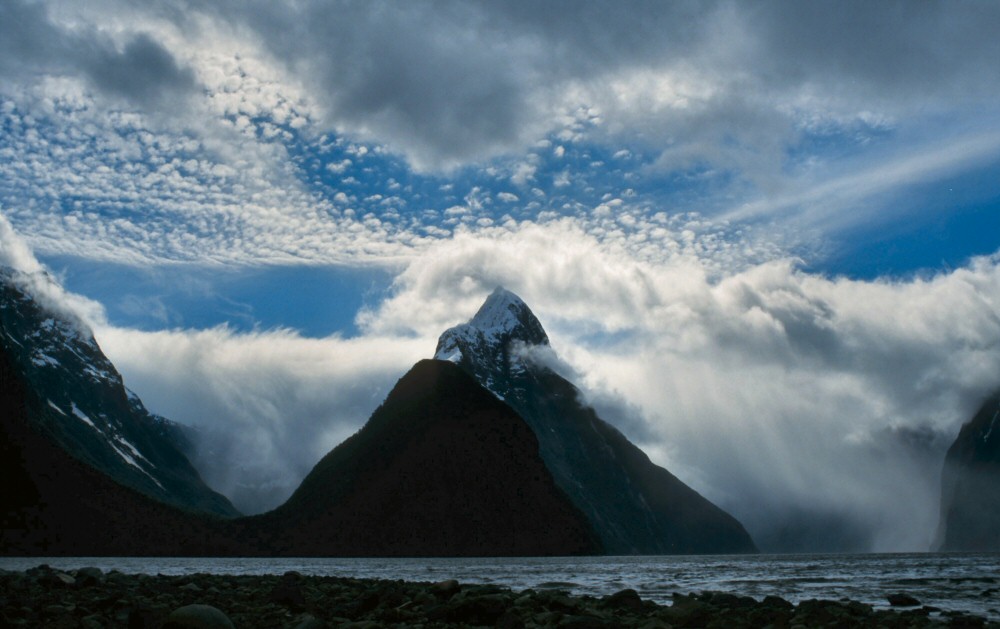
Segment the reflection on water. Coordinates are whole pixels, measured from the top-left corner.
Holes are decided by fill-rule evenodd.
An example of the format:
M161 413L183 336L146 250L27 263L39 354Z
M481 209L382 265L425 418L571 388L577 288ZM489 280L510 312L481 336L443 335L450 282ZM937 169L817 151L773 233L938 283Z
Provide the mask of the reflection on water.
M293 569L304 574L418 581L436 581L452 578L468 583L495 583L517 590L550 588L599 597L630 586L646 598L667 604L673 592L727 591L760 599L773 594L794 602L812 598L836 599L847 598L887 608L886 595L904 591L927 605L1000 619L1000 554L884 554L880 555L641 556L637 557L377 559L277 558L0 558L0 569L23 570L43 563L66 569L91 565L124 572L174 575L198 572L225 574L279 574Z

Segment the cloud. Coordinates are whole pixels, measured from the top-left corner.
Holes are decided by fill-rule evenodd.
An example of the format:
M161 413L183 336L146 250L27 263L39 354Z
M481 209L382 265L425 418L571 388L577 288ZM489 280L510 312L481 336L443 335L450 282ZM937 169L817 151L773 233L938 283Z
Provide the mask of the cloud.
M15 271L15 281L24 284L36 299L78 326L85 333L90 333L91 327L105 321L105 312L102 305L81 295L66 291L60 284L37 259L31 249L19 234L15 232L3 212L0 212L0 267Z
M978 165L987 164L1000 158L1000 132L980 133L966 137L949 138L936 147L925 146L913 154L865 165L854 172L830 178L811 187L804 181L800 190L788 191L783 195L746 204L725 214L722 218L733 221L785 213L798 214L799 219L812 224L834 225L853 222L849 213L846 217L844 209L859 207L873 207L872 200L879 195L943 179Z
M151 107L161 106L165 95L172 93L191 93L196 86L193 72L188 68L181 68L172 54L148 34L141 33L128 40L120 52L109 48L96 50L91 58L83 61L83 69L97 87L103 91L141 102L144 106Z
M600 107L606 127L644 136L654 145L674 136L711 146L717 156L780 152L807 121L853 121L879 111L894 119L927 107L950 109L963 104L989 102L1000 80L994 60L1000 51L992 34L1000 19L997 9L984 4L956 6L932 3L913 8L855 3L850 6L773 2L752 6L707 2L692 6L638 2L614 12L597 2L551 3L544 5L442 2L394 10L370 4L314 4L253 6L233 17L246 21L276 56L320 79L331 119L402 150L420 167L480 159L534 141L547 132L558 132L567 112L581 106ZM750 159L736 158L746 167Z
M395 295L360 318L364 329L380 333L430 335L470 316L492 288L500 283L520 294L540 317L560 355L587 397L662 464L740 518L764 547L773 550L923 550L929 547L937 524L940 468L945 448L985 395L996 387L1000 358L1000 260L982 257L968 267L932 277L893 281L857 281L806 274L788 260L754 265L713 278L696 258L681 257L669 263L646 263L580 232L550 226L533 228L515 238L459 237L414 262L397 280Z
M637 215L694 209L706 216L740 207L728 217L741 221L807 206L824 229L835 229L885 208L856 206L862 190L869 205L897 190L996 154L981 141L1000 132L993 96L999 81L992 29L1000 15L993 5L924 5L908 8L857 3L848 10L821 4L707 2L690 5L637 2L614 12L599 2L528 4L442 1L403 6L363 2L224 2L198 6L171 0L144 6L110 0L77 6L17 0L4 4L0 30L0 116L6 132L0 140L0 196L12 221L38 251L141 264L186 260L399 264L454 231L455 224L429 217L455 204L442 186L464 191L479 186L506 204L513 192L483 187L506 178L525 203L509 208L516 221L571 215L605 196L638 191ZM462 223L471 229L502 223L505 217L488 209ZM625 171L603 169L609 155L630 155ZM874 181L875 160L903 168Z
M321 457L361 427L395 383L415 361L433 354L434 339L376 337L346 340L338 338L310 339L285 330L240 334L224 328L146 332L104 326L95 333L102 348L124 376L126 384L140 396L151 411L196 428L198 452L193 461L209 485L231 497L239 509L251 514L280 505Z
M43 271L42 265L38 262L30 248L20 235L16 233L4 214L0 212L0 265L8 267L26 273L39 273Z

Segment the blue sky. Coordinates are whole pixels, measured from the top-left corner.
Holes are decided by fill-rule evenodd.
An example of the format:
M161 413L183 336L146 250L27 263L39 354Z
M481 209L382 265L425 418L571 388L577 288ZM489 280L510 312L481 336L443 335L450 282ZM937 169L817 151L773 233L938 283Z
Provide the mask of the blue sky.
M990 2L701 2L695 3L511 2L162 2L9 0L0 6L0 211L8 263L30 250L69 291L83 297L100 343L151 407L182 422L238 428L261 469L202 471L230 493L274 481L287 491L325 450L358 427L413 359L431 355L437 334L468 317L498 283L516 291L537 311L574 377L658 460L765 533L772 522L753 507L769 495L774 513L846 513L873 548L916 548L933 527L934 478L928 477L911 502L923 510L888 516L869 505L906 493L890 478L872 495L844 499L840 491L910 431L931 435L930 465L980 397L996 386L1000 260L1000 8ZM790 458L785 475L757 470L736 445L768 434L761 447ZM808 470L833 440L840 460L823 479ZM736 398L759 423L753 428L719 397ZM898 452L899 470L924 461L924 453ZM804 449L798 434L803 415L815 418Z

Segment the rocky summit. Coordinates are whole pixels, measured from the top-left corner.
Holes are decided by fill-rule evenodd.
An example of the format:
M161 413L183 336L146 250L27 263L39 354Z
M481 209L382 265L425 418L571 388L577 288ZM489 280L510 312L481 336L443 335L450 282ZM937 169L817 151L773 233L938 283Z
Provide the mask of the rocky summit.
M587 518L608 554L728 553L756 551L753 541L739 522L665 470L651 462L643 452L581 400L580 390L549 367L555 357L542 325L522 299L502 287L495 290L469 322L447 330L440 337L434 358L455 363L523 417L538 438L541 456L556 483Z
M962 427L958 436L947 452L942 477L941 518L938 535L939 549L945 551L1000 551L1000 391L985 401L973 418Z

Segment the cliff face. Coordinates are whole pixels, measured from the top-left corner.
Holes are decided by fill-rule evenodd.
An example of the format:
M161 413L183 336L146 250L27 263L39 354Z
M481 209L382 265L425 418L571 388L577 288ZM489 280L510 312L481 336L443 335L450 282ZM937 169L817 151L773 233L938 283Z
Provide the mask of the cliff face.
M1000 551L1000 391L986 400L974 417L964 425L946 455L942 478L941 518L938 536L939 549L945 551Z
M525 421L450 362L424 360L417 364L403 377L361 430L323 458L284 506L258 519L265 528L276 532L275 548L279 553L320 555L473 556L564 555L598 552L599 547L587 521L556 486L538 454L538 442Z

